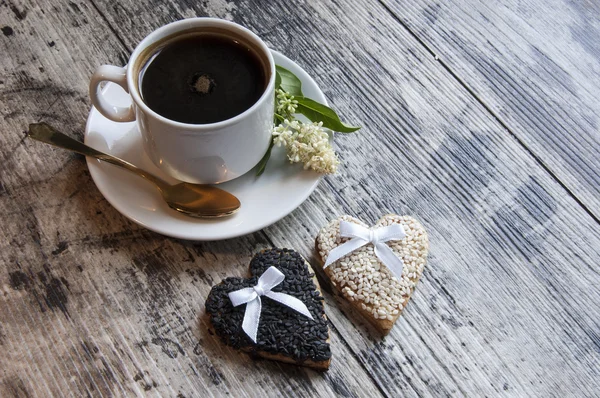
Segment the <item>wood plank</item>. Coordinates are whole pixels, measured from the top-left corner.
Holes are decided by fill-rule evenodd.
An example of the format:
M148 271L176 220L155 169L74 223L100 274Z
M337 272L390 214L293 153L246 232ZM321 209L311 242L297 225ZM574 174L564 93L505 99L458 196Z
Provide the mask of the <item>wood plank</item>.
M340 176L326 179L327 184L290 217L266 230L273 243L299 248L305 256L312 254L312 241L320 225L341 213L360 215L371 222L387 211L412 214L423 220L430 230L432 245L431 260L423 281L399 326L381 343L369 333L354 327L336 307L329 310L332 322L389 395L489 395L503 393L518 395L592 394L598 387L597 320L589 304L600 302L597 290L598 270L595 260L600 243L595 221L524 150L446 70L432 60L428 52L380 7L354 2L349 4L313 3L303 6L275 3L272 12L249 15L233 11L234 18L261 33L273 46L298 59L324 87L336 108L352 120L361 120L367 127L360 135L340 137L337 141L346 165ZM144 24L150 19L141 3L134 4L131 13L142 13ZM275 16L293 14L299 23L278 21ZM586 245L570 245L583 240Z
M254 252L269 245L262 232L226 242L199 244L169 239L144 230L119 215L96 190L82 157L23 139L23 132L28 122L45 120L80 139L90 105L87 95L88 78L100 63L125 63L127 51L93 6L87 3L14 2L1 4L0 26L11 26L13 34L0 37L1 54L11 54L0 59L0 130L6 133L0 136L0 221L0 349L0 396L196 396L200 394L215 396L312 396L316 394L356 396L370 394L380 396L378 388L334 330L331 334L335 361L327 374L266 361L257 362L224 346L208 332L202 305L212 285L227 276L244 275Z
M600 215L600 132L597 125L600 112L600 50L595 40L600 32L600 9L596 2L573 2L564 0L538 1L534 0L488 1L449 1L432 3L428 1L389 1L384 2L403 25L416 35L438 58L440 63L449 69L496 115L500 118L520 142L530 150L582 203L599 220Z
M371 395L379 390L367 378L352 375L359 360L387 395L461 394L480 395L507 392L513 395L592 394L598 386L597 335L597 259L600 238L592 220L563 191L444 70L430 60L427 52L377 5L312 3L302 6L281 2L250 16L244 9L261 10L255 3L230 4L226 14L260 32L275 47L297 59L319 82L337 109L349 119L361 121L366 127L360 134L336 139L346 165L339 177L327 178L310 200L283 221L258 234L226 242L198 244L167 239L135 227L110 208L94 188L81 159L49 150L37 152L33 144L20 144L23 150L3 164L1 181L10 181L1 197L4 243L1 252L3 301L2 334L22 344L9 347L11 358L0 392L63 391L143 394L148 386L151 393L174 395L208 385L210 394L269 394L300 395ZM373 221L386 210L413 214L424 221L431 234L432 254L425 276L397 329L383 342L350 322L328 296L338 366L325 376L265 362L254 363L211 340L195 358L193 342L211 337L202 335L201 317L190 309L204 298L211 283L233 273L242 274L252 252L271 243L293 247L310 257L317 228L344 211ZM129 48L149 21L166 18L145 3L119 3L137 18L113 26ZM173 19L192 13L224 16L219 11L183 5L162 5L182 12L169 15ZM208 360L225 381L214 387ZM44 167L31 177L28 158ZM41 159L50 153L60 160L50 167ZM33 377L46 368L49 375L33 386ZM111 21L113 11L98 2L98 8ZM120 46L113 38L94 45ZM25 276L9 277L8 273L25 269ZM16 124L1 125L3 132L15 128ZM6 324L13 314L25 317ZM97 39L83 35L84 44ZM99 51L92 61L103 62ZM233 264L230 272L220 264ZM121 28L131 23L131 33ZM43 263L51 265L49 277ZM201 278L201 269L212 281ZM285 22L280 15L294 15ZM64 73L57 69L53 78Z

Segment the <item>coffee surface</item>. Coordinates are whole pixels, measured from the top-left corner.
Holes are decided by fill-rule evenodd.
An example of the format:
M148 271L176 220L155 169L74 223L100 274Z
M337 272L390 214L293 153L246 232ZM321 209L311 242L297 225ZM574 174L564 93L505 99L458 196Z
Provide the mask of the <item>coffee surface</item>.
M251 49L230 37L212 33L200 33L196 35L181 38L167 44L153 55L145 64L140 74L140 89L143 101L154 111L170 120L193 124L204 124L217 122L229 119L247 110L260 98L266 87L266 74L258 55Z

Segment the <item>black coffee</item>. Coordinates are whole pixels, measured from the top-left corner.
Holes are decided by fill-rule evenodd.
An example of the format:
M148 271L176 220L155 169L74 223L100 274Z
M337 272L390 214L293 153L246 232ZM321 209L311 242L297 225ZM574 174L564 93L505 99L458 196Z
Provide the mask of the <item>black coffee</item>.
M243 112L256 103L266 88L267 78L263 65L255 51L234 38L216 33L199 33L195 35L183 37L167 44L148 60L141 71L139 84L143 101L154 111L170 120L193 124L202 124L218 122L231 118Z

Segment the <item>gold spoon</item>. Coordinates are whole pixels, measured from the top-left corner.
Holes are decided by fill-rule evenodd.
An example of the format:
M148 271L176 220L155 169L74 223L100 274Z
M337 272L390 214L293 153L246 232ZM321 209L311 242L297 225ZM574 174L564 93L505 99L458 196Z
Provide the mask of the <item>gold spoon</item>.
M94 149L61 133L46 123L35 123L29 125L28 137L87 156L93 157L124 168L135 173L156 185L163 198L170 207L189 216L201 218L212 218L228 216L240 209L240 202L237 197L221 189L209 185L188 183L184 182L175 185L171 185L159 178L141 169L126 161Z

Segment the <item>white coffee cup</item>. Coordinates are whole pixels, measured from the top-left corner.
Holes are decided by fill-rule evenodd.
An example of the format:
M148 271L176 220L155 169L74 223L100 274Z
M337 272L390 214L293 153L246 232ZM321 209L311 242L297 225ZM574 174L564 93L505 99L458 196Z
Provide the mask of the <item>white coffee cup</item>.
M274 114L275 63L271 53L265 43L256 35L247 29L232 22L211 18L192 18L171 23L158 29L143 39L133 52L126 67L102 65L93 74L90 84L90 97L97 110L108 119L118 122L129 122L136 121L142 134L144 150L156 166L169 175L179 180L194 183L218 183L227 181L245 174L257 164L265 153L269 145ZM227 120L206 124L189 124L170 120L153 111L143 102L138 85L139 74L146 60L161 47L181 35L204 29L217 29L244 41L254 49L263 65L268 81L265 91L255 104L245 111ZM99 85L106 81L115 82L131 95L132 103L129 107L112 105L103 95Z

